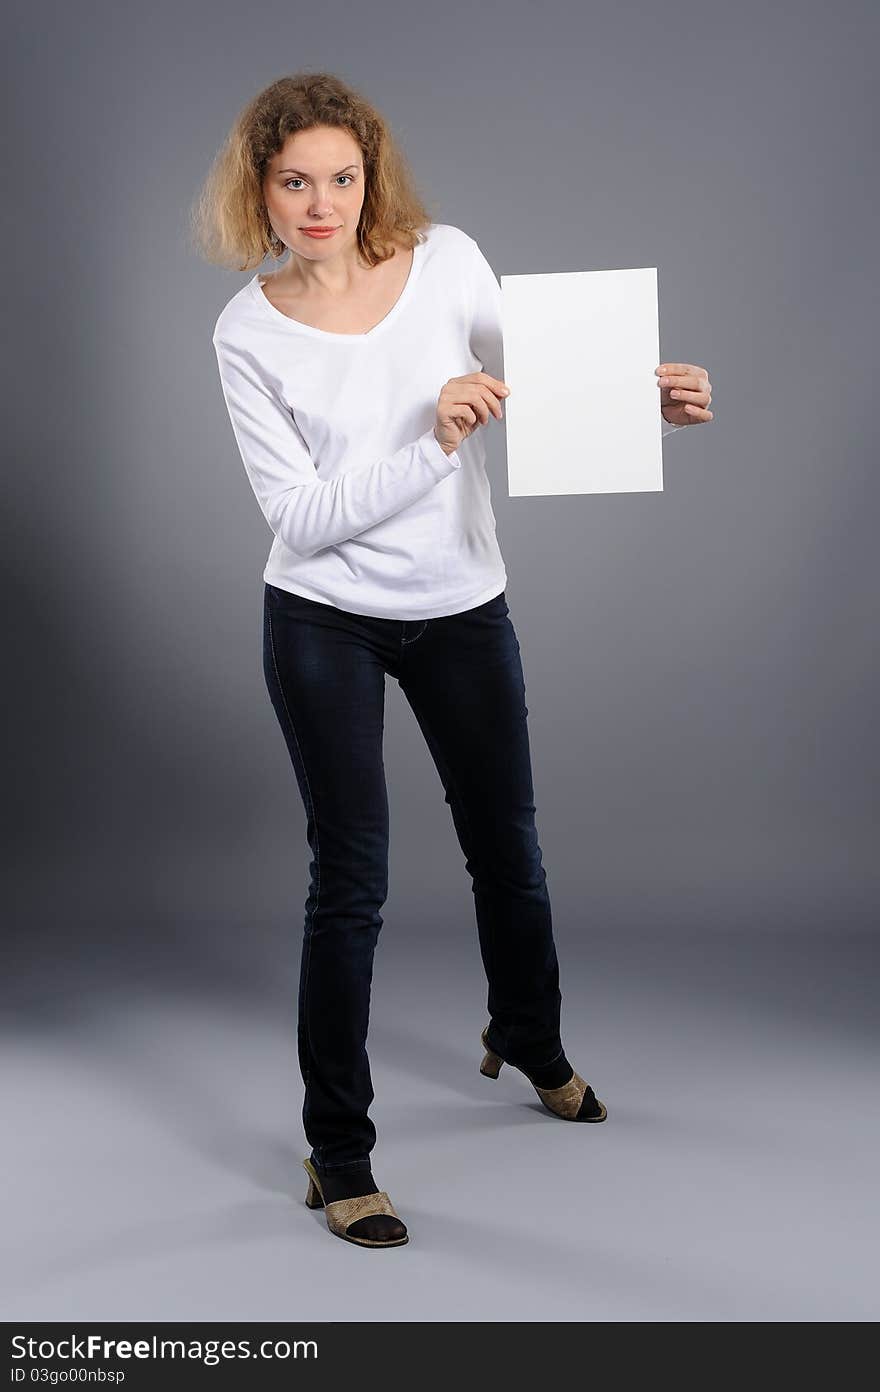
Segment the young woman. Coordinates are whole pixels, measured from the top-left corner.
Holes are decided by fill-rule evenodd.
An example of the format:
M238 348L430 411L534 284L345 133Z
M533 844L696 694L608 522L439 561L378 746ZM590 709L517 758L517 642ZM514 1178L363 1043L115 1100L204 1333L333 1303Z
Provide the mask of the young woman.
M546 878L536 832L523 671L505 593L507 575L496 538L481 428L502 417L504 397L499 284L474 239L455 226L431 221L381 115L364 98L330 74L302 74L277 80L244 108L219 154L194 210L197 245L212 262L251 271L269 254L280 264L272 274L254 274L219 313L213 336L224 398L245 469L274 537L264 575L264 675L305 806L311 861L302 950L297 1035L303 1082L309 1207L323 1207L332 1233L365 1246L396 1246L408 1241L408 1231L370 1171L376 1131L367 1113L373 1094L366 1044L374 951L387 895L389 817L383 761L385 675L395 677L409 702L436 764L473 883L480 948L488 982L488 1023L482 1033L484 1075L496 1077L503 1061L523 1072L553 1115L571 1121L603 1121L607 1109L566 1058L561 1041L559 976ZM691 364L671 364L659 398L668 430L711 417L707 374Z

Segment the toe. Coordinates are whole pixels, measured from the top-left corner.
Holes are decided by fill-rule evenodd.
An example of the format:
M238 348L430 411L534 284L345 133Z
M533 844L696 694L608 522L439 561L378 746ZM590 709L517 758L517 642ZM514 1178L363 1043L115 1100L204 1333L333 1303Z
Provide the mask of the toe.
M591 1086L587 1085L580 1107L574 1120L591 1120L603 1118L605 1111L604 1105L596 1097Z
M404 1224L395 1216L383 1215L368 1215L353 1222L346 1230L348 1235L372 1241L381 1242L399 1241L408 1234Z

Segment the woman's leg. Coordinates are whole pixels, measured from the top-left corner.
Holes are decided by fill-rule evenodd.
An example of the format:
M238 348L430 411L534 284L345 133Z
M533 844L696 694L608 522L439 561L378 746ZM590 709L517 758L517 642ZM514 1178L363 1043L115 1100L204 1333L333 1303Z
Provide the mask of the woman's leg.
M287 745L307 815L307 838L312 854L302 950L298 1015L298 1055L305 1088L303 1123L316 1168L327 1174L369 1169L377 1132L367 1113L374 1096L366 1045L374 950L383 919L380 911L388 892L388 808L383 756L385 671L370 643L370 622L268 585L264 592L264 676Z
M561 993L548 890L536 828L524 682L519 647L504 594L461 614L430 620L415 639L402 649L400 684L422 730L444 786L473 886L481 953L489 985L489 1043L504 1057L553 1086L571 1075L560 1040Z

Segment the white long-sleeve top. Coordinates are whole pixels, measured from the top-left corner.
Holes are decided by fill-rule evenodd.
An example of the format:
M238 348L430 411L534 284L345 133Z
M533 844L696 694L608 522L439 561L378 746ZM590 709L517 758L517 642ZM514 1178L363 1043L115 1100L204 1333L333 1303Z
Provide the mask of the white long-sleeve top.
M485 434L496 422L493 415L447 456L434 435L437 399L447 379L481 370L504 380L500 285L475 240L454 225L431 223L414 249L411 271L401 294L385 318L364 334L335 333L295 321L270 304L257 273L227 302L216 322L213 337L224 398L245 470L274 538L262 578L274 586L359 614L417 621L460 612L498 595L507 585L485 466ZM683 428L663 422L664 435Z

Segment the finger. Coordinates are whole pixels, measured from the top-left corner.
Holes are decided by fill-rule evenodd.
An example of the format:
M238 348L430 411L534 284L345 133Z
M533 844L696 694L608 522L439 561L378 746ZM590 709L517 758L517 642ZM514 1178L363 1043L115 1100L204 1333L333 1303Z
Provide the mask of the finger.
M704 390L692 390L680 388L676 388L669 391L669 397L676 400L694 402L702 406L708 406L711 399L711 393Z
M699 377L691 375L680 374L676 375L665 375L657 379L661 387L683 388L711 392L711 384L707 377Z
M486 409L486 415L483 419L483 424L487 423L489 410L500 419L502 414L500 403L492 390L479 384L475 384L470 399Z
M501 410L496 397L490 390L478 383L457 379L454 392L454 406L464 405L468 401L480 414L481 423L486 425L490 409L500 416Z
M698 365L685 363L664 363L655 368L655 373L659 375L693 374L701 377L708 376L706 370Z
M509 394L509 389L506 383L500 379L496 379L485 373L481 372L474 375L474 379L488 386L497 394L505 395Z
M713 419L713 412L694 404L689 403L685 405L685 409L695 422L710 421Z
M482 425L487 424L489 416L489 407L482 390L479 386L475 386L472 393L468 392L468 398Z
M489 408L496 418L501 419L503 414L500 400L493 390L486 389L485 396L485 400Z

